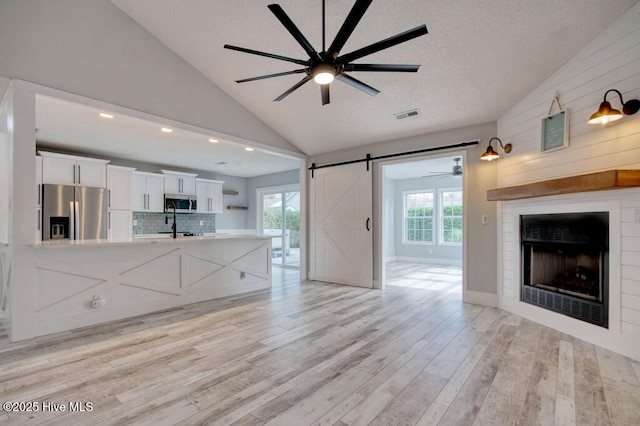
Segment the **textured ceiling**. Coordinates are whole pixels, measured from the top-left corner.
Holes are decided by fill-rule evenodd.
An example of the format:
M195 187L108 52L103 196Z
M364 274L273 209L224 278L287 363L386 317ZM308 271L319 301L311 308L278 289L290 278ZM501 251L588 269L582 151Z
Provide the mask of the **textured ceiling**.
M331 84L331 103L322 107L319 87L311 81L279 103L273 100L302 78L300 74L239 84L234 80L300 68L296 64L224 49L225 43L306 60L306 54L266 6L273 1L203 0L111 0L120 8L172 50L303 152L309 155L496 120L632 6L638 0L402 0L374 0L341 52L346 53L425 23L429 34L363 58L355 62L422 64L418 73L355 73L351 75L382 91L374 98L338 81ZM280 0L280 5L315 48L321 50L321 0ZM355 0L329 0L326 6L326 30L328 47ZM418 116L398 121L393 114L417 108L420 112Z

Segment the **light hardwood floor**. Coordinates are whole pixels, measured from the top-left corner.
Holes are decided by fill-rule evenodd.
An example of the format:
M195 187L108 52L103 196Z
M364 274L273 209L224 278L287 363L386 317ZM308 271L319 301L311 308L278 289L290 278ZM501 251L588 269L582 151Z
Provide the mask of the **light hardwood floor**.
M40 404L39 413L0 412L0 424L112 424L329 425L450 425L457 424L496 425L637 425L640 414L640 363L497 309L463 304L455 279L448 287L439 282L436 289L393 285L384 290L370 290L313 282L298 282L297 271L275 268L273 291L201 303L141 317L17 343L10 343L5 336L0 337L0 393L2 401L34 401ZM92 402L92 412L69 412L69 402ZM42 412L44 402L66 405L66 412Z

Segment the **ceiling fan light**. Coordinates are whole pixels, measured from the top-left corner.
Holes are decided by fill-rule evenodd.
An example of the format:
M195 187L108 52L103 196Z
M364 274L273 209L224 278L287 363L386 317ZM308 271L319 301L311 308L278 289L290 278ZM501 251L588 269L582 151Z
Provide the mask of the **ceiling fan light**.
M335 69L333 66L326 64L321 64L314 68L313 72L314 80L318 84L329 84L334 81L335 75Z
M600 105L598 111L592 114L588 122L590 124L603 124L623 118L623 114L619 110L613 109L608 101L603 101Z

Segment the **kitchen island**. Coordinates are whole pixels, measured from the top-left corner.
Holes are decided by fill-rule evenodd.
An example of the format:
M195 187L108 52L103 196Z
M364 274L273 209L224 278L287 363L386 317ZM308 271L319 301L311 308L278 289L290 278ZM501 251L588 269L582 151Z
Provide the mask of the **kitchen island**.
M271 288L271 238L252 235L220 235L180 237L175 239L165 237L139 238L123 242L110 242L105 240L65 241L51 241L35 245L35 292L33 314L33 337L134 316L211 299L267 289Z

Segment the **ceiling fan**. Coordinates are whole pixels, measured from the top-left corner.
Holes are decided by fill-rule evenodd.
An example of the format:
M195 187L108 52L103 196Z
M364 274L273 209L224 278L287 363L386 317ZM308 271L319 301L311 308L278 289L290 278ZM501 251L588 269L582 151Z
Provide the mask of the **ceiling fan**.
M451 172L432 172L428 175L422 176L423 178L426 177L461 177L463 173L462 167L459 163L461 160L460 156L453 159L455 163L453 167Z
M274 54L225 44L223 48L290 62L303 66L304 68L272 74L238 80L236 82L241 83L294 74L307 74L304 78L273 100L280 101L297 89L312 79L321 86L322 105L330 104L329 85L335 78L372 96L376 95L380 91L345 73L355 71L384 72L417 72L420 65L384 64L354 64L353 61L412 39L428 33L426 25L422 25L340 56L340 51L343 47L373 0L357 0L348 15L328 49L325 49L325 1L322 0L322 51L317 52L281 7L275 3L267 6L305 51L310 58L306 60L292 58Z

